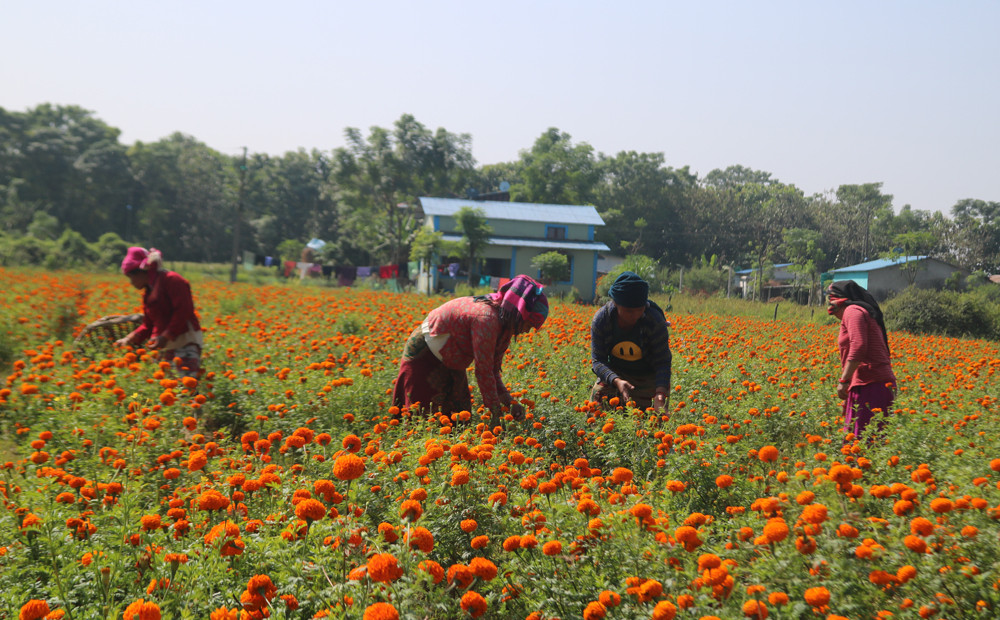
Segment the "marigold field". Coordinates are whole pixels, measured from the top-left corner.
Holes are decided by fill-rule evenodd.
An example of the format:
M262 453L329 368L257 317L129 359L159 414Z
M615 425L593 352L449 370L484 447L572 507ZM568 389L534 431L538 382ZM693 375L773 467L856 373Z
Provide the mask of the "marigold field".
M0 269L0 328L11 359L0 392L0 618L263 618L722 618L1000 618L1000 391L998 343L889 334L900 392L883 435L871 441L844 439L835 391L839 368L833 322L811 325L671 313L674 381L668 416L589 400L589 321L596 308L555 302L545 328L515 341L504 364L504 380L529 411L527 418L490 429L481 411L428 418L395 415L387 401L404 339L438 299L360 290L193 282L197 308L207 332L202 380L178 381L153 351L113 351L90 359L72 347L74 332L100 316L138 311L139 295L122 277Z

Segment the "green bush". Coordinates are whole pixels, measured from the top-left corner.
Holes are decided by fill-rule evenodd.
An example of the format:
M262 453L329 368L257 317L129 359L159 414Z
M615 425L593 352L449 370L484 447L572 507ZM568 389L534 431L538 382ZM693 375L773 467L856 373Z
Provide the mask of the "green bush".
M660 277L659 264L652 258L641 255L631 255L626 257L623 263L612 269L598 280L596 287L597 298L608 298L608 292L615 279L625 271L631 271L637 274L649 283L651 293L663 291L663 282Z
M968 337L1000 340L1000 308L997 303L1000 291L993 290L1000 287L983 286L964 293L946 290L940 291L910 287L887 301L883 305L887 329L920 334L934 334L955 337Z

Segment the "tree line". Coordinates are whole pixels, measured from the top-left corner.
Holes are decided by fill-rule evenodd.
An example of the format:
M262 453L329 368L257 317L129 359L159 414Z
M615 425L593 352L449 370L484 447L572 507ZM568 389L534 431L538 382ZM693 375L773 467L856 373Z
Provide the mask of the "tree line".
M109 253L120 241L158 247L169 260L224 262L231 256L237 221L241 227L240 247L258 254L280 256L314 236L328 241L322 260L342 265L395 264L407 260L420 223L418 196L464 197L496 192L505 181L512 201L560 204L593 204L607 223L595 235L616 253L649 256L663 266L720 265L747 267L788 261L808 275L890 254L929 254L975 272L1000 273L1000 203L970 198L930 213L905 205L897 210L881 183L849 184L812 196L766 172L735 165L699 176L686 167L667 166L665 154L625 151L609 156L553 127L546 131L514 161L478 166L471 152L472 136L440 128L432 130L405 114L390 127L346 128L344 147L293 151L277 156L261 153L223 154L191 136L178 132L152 143L121 144L120 131L81 107L41 104L22 113L0 108L0 232L9 243L20 243L29 255L33 240L54 240L79 249L83 241Z

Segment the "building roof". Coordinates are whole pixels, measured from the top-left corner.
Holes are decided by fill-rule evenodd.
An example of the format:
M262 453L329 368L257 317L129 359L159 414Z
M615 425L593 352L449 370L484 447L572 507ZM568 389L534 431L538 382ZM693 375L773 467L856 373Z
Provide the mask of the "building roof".
M918 256L904 256L894 259L879 259L845 267L836 268L831 272L869 272L909 262L914 262L928 258L925 254Z
M525 238L491 237L488 241L488 245L495 245L538 248L545 248L555 250L581 250L610 251L609 247L605 243L587 241L553 240ZM445 233L443 239L449 241L457 241L462 239L461 235Z
M518 220L522 221L603 226L604 222L594 206L588 205L583 206L512 202L480 201L463 199L420 197L419 200L425 214L435 216L452 216L461 208L466 206L484 210L487 220Z
M738 275L744 275L756 272L756 268L747 268L749 269L744 269L733 272ZM773 267L776 268L781 268L790 266L794 263L782 263L780 264L774 264Z

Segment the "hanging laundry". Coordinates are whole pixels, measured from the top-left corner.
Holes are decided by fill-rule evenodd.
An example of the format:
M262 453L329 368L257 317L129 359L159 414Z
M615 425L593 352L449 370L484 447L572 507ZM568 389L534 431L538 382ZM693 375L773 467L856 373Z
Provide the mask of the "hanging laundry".
M447 267L448 272L451 277L456 277L458 274L460 266L459 263L450 263Z
M358 266L357 269L357 278L366 278L372 275L372 266Z

